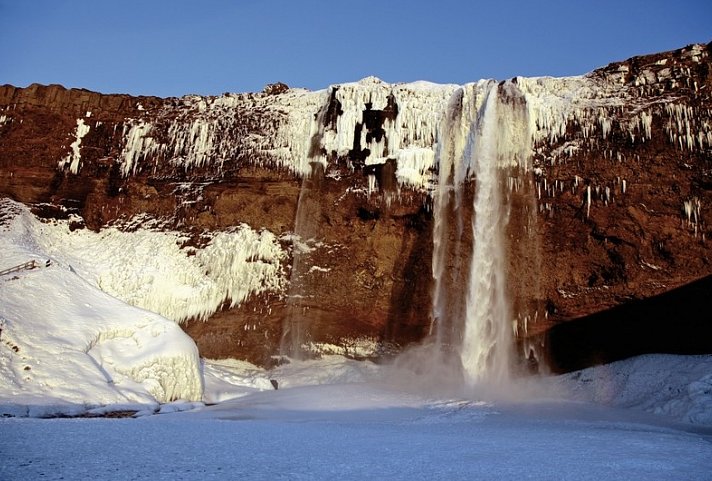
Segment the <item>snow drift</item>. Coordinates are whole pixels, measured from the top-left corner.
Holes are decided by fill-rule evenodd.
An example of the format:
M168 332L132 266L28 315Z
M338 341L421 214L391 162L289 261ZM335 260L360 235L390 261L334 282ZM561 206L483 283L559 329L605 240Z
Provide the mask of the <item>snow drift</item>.
M39 235L42 226L24 206L4 200L0 206L0 248L3 252L3 268L34 260L39 267L0 277L0 402L4 414L43 416L58 414L80 414L98 406L113 405L117 408L134 409L180 399L198 401L202 399L203 385L197 346L175 323L157 314L131 306L103 292L75 272L70 265L56 258L46 265L49 256Z

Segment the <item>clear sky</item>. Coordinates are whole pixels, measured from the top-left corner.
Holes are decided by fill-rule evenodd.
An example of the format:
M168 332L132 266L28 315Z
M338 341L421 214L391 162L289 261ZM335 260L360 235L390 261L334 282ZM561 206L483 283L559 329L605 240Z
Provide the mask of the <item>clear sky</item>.
M60 83L68 87L81 87L106 93L125 93L165 96L260 91L266 84L281 81L291 86L316 89L373 75L390 82L425 80L443 83L462 83L483 78L505 79L513 76L576 75L630 56L678 48L691 43L712 41L712 0L488 0L391 0L0 0L0 84Z

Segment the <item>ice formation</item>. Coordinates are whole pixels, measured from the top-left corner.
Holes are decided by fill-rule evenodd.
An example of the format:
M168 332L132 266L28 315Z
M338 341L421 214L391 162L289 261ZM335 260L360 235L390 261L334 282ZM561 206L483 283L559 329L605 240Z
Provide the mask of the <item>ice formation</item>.
M33 229L37 234L35 241L46 254L71 266L77 273L97 287L129 304L155 312L177 322L195 318L206 319L227 302L233 307L245 301L249 296L270 290L279 291L284 283L281 262L285 255L276 237L268 231L257 232L242 224L229 231L214 233L204 247L181 249L181 245L188 239L182 233L141 228L128 233L111 226L98 233L87 230L70 231L67 222L47 223L34 222Z
M367 166L395 161L397 179L401 185L422 189L431 189L442 120L452 95L469 86L441 85L424 82L388 84L374 77L368 77L357 82L340 84L315 92L292 88L278 94L229 94L219 97L190 96L171 100L158 115L129 120L123 125L124 146L120 159L124 176L153 169L162 163L184 170L207 166L219 174L227 161L239 159L258 164L274 164L284 167L301 176L310 175L313 163L321 163L327 176L335 161L348 155ZM693 151L705 150L712 146L712 113L690 105L684 97L666 94L674 88L673 79L691 76L674 58L672 62L650 64L634 74L626 64L582 76L556 78L546 77L530 78L518 77L508 82L509 88L516 88L525 100L535 164L553 164L565 161L572 153L597 149L598 140L623 136L632 144L647 142L653 134L653 125L662 125L669 141L682 150ZM691 46L680 54L682 58L703 58L707 53L698 46ZM545 144L559 147L545 156L541 147ZM370 192L379 189L375 178L369 178ZM608 152L609 157L623 160L620 153ZM71 155L63 162L74 165L76 157Z
M330 125L320 125L318 133L320 152L316 160L326 165L328 156L345 156L356 146L363 152L365 165L383 164L389 159L396 159L398 168L395 175L405 184L424 186L429 182L427 176L434 160L434 149L438 135L437 131L444 108L453 92L457 87L453 85L440 85L423 82L390 85L374 77L368 77L358 82L332 86L329 90L330 106L338 105L341 113Z
M124 147L121 154L122 172L126 175L135 174L139 168L150 169L147 160L166 161L177 167L188 169L209 165L219 171L224 162L246 151L252 162L276 162L299 175L310 175L312 162L326 166L330 157L346 155L355 145L367 152L365 165L384 163L389 157L398 161L397 178L406 185L424 186L429 182L439 122L445 105L456 86L420 82L390 85L372 77L353 83L335 85L326 90L314 92L293 89L277 96L245 94L210 98L193 96L182 98L179 114L160 119L160 125L140 119L129 121L124 126ZM250 133L240 120L247 117L246 110L260 110L259 124ZM389 106L397 105L392 116L384 121L382 133L373 120ZM325 117L330 106L340 109L333 122L327 122Z
M89 132L90 128L89 124L85 123L84 119L82 118L77 119L77 124L75 134L75 141L70 146L70 151L65 158L59 162L59 168L66 168L68 165L69 171L73 174L77 174L80 168L81 156L80 148L83 137Z
M201 401L203 386L197 347L178 325L157 314L133 307L101 291L78 275L69 264L53 256L42 247L44 235L38 229L39 223L24 206L5 200L1 206L5 219L0 238L4 267L35 260L40 267L0 278L0 330L0 403L7 414L38 416L60 414L82 414L94 407L108 405L128 409L154 409L157 404L179 399Z

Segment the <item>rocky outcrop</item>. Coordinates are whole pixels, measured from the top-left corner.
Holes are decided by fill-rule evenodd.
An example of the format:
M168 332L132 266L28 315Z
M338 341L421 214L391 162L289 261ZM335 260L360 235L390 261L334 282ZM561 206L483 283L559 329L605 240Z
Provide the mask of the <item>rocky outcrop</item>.
M335 345L353 355L380 355L427 336L432 327L434 189L444 153L443 119L456 103L457 128L465 132L454 175L468 186L463 209L470 209L476 181L465 153L469 129L475 129L483 104L484 82L463 86L419 83L391 85L371 78L313 93L276 83L261 93L163 99L100 94L56 86L0 87L0 194L31 205L41 217L73 217L74 227L100 230L109 225L135 230L143 219L159 219L162 227L188 234L187 248L201 245L203 233L226 230L241 223L277 234L290 258L284 263L284 288L255 295L235 307L229 301L206 319L192 319L183 324L206 357L234 356L265 364L288 344ZM554 360L568 339L557 333L571 321L656 296L712 274L709 257L707 211L712 202L712 79L709 44L614 63L580 78L514 78L497 86L499 109L516 108L518 114L503 121L528 154L509 152L517 168L505 163L509 205L506 247L515 330L523 358L532 350L547 351ZM628 310L600 326L612 336L627 321ZM462 253L471 252L472 234L461 237Z

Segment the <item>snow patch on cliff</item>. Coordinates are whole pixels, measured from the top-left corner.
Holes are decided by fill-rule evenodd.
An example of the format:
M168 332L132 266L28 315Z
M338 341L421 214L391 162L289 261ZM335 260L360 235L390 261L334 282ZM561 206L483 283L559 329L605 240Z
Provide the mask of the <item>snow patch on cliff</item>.
M535 145L554 144L572 140L577 150L596 148L596 138L607 139L614 133L622 134L631 144L644 143L652 138L655 119L659 119L670 142L681 150L702 151L712 146L712 124L709 111L697 109L680 100L678 96L662 96L664 79L651 78L647 83L656 83L659 90L642 95L635 88L640 82L628 85L624 82L614 82L611 76L604 78L591 74L583 76L557 78L547 77L530 78L516 77L516 84L525 96L531 125L530 129ZM550 162L560 161L565 157L553 155Z
M144 121L129 121L124 127L123 133L125 140L125 146L121 153L122 169L123 175L135 174L141 160L149 158L158 153L160 146L150 135L152 128L152 124Z

